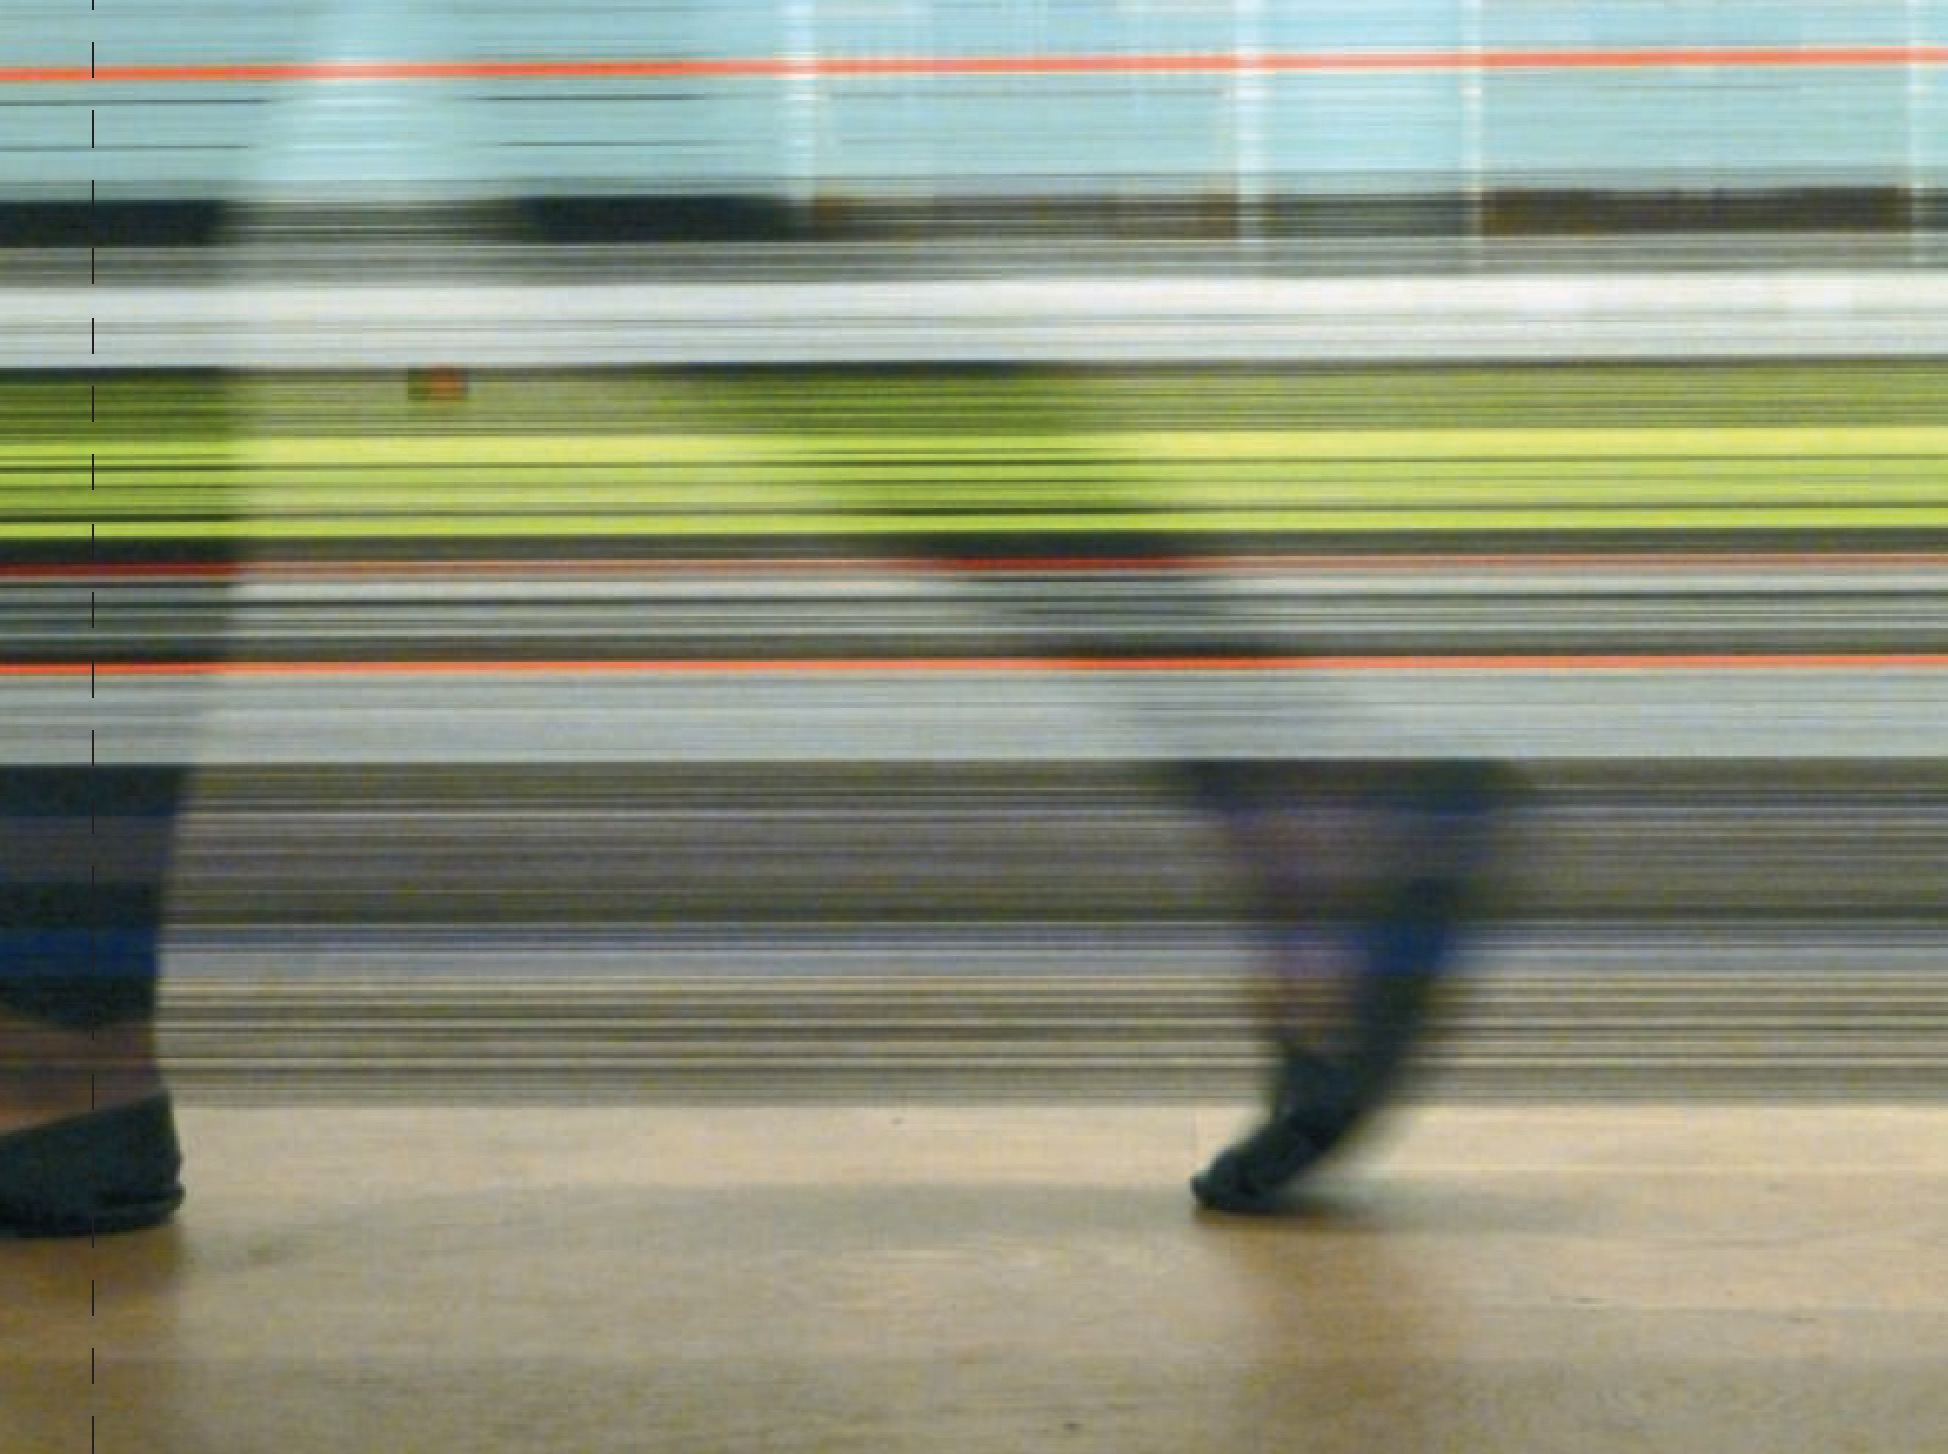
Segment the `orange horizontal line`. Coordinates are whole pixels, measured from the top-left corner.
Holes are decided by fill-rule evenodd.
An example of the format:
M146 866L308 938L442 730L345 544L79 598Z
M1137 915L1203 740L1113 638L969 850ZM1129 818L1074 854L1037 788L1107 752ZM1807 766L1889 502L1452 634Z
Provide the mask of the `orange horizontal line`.
M182 65L17 66L0 68L0 84L318 82L528 79L740 78L1172 73L1204 74L1545 69L1619 69L1829 67L1878 67L1948 64L1948 45L1859 45L1808 47L1683 47L1514 50L1443 50L1245 54L1240 53L848 56L680 58L460 60L364 60Z
M504 660L216 662L32 663L0 664L0 677L250 676L255 677L459 677L500 675L777 676L894 675L969 672L1062 671L1108 673L1313 672L1714 671L1826 671L1948 668L1948 653L1654 653L1308 656L974 657L676 660Z

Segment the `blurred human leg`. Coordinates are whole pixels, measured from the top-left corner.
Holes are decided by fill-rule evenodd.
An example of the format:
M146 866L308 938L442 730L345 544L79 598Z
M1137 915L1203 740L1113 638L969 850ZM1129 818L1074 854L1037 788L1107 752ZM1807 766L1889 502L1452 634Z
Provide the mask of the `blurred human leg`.
M163 888L185 772L180 768L18 767L0 771L0 1132L148 1098L162 1091L154 1044Z
M1464 942L1466 926L1490 867L1497 827L1513 798L1512 774L1500 764L1471 761L1308 761L1279 743L1296 739L1298 723L1252 724L1262 754L1217 762L1171 718L1134 692L1127 707L1153 745L1169 756L1168 776L1224 831L1263 946L1265 1025L1275 1058L1269 1122L1192 1182L1203 1205L1230 1211L1267 1211L1286 1186L1336 1149L1394 1094ZM1049 655L1087 659L1160 657L1239 670L1299 653L1243 620L1209 546L1159 525L1086 541L1013 542L1024 557L1096 557L1145 591L1146 632L1085 609L1063 610L1061 580L1091 575L1071 569L1035 593L993 590L994 571L973 576L996 610L1032 620ZM1117 465L1127 472L1119 516L1165 515L1173 503L1146 490L1142 459L1099 460L1098 488ZM1089 412L1093 389L1087 375L1049 379L1049 397ZM950 559L976 544L965 537L921 535L913 538L935 559Z
M29 1235L72 1235L133 1229L166 1219L181 1202L180 1153L156 1049L155 1024L164 884L185 775L180 767L28 767L0 770L0 1230Z
M1427 1027L1443 981L1454 968L1492 866L1498 833L1518 794L1512 772L1497 763L1455 760L1434 762L1219 765L1196 772L1205 799L1232 828L1242 862L1258 887L1267 957L1266 1023L1276 1050L1269 1114L1262 1127L1223 1153L1191 1183L1199 1202L1213 1209L1236 1212L1275 1211L1289 1185L1337 1150L1393 1096ZM1264 819L1276 813L1313 821L1312 842L1295 849L1265 832ZM1315 978L1331 977L1334 1002L1321 1010ZM1342 828L1329 836L1315 831L1321 821Z
M66 1236L131 1229L165 1220L182 1200L173 1113L157 1056L155 1029L165 885L188 773L177 759L192 703L180 690L143 688L139 716L112 667L207 657L223 586L223 542L181 538L222 514L225 383L215 377L0 378L0 437L16 479L0 519L0 659L12 667L0 758L0 1232Z

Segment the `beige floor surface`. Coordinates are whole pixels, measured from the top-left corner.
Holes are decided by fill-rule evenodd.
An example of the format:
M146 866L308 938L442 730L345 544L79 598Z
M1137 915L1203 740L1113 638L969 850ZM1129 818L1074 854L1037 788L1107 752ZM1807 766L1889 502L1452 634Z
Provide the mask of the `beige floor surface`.
M1170 1451L1766 1451L1948 1451L1948 1111L1922 1108L1425 1109L1405 1118L1288 1220L1239 1221L1196 1214L1183 1179L1240 1124L1237 1112L1180 1108L472 1109L244 1110L185 1108L193 1202L175 1229L88 1244L0 1243L0 1449L10 1454L416 1454L420 1451Z

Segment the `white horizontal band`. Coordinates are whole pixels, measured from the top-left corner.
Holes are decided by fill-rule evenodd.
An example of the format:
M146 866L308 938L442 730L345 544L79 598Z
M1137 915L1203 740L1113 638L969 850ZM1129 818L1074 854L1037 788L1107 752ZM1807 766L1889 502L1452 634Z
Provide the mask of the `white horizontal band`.
M378 368L438 364L486 366L864 362L1275 362L1948 356L1948 276L1937 271L1609 273L1478 277L977 279L894 282L692 282L476 285L241 283L232 285L0 287L0 368Z

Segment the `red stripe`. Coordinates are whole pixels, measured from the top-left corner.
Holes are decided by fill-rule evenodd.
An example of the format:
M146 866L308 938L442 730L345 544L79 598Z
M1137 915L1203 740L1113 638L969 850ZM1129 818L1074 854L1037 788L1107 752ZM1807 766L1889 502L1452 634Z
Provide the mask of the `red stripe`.
M998 56L777 57L405 61L386 60L180 65L37 66L0 68L0 84L132 83L136 84L523 79L738 78L1096 74L1350 73L1404 71L1881 67L1948 64L1948 45L1858 46L1810 47L1688 47L1605 49L1396 51L1325 53L1082 54Z
M0 664L0 677L142 677L165 676L342 677L541 675L738 676L895 675L976 672L1208 673L1226 671L1335 673L1419 672L1828 671L1948 668L1948 653L1672 653L1337 656L1163 656L1134 658L1014 657L765 660L614 660L183 662Z

